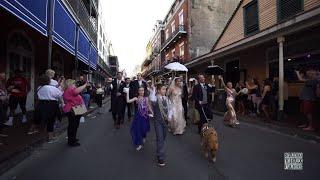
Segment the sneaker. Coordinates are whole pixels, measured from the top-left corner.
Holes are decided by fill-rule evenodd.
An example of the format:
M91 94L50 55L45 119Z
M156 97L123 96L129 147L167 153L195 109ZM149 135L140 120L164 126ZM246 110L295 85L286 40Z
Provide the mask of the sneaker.
M35 134L39 132L38 130L31 130L26 134L30 135Z
M4 137L2 138L8 137L8 135L0 133L0 137Z
M27 119L25 115L24 114L22 121L22 123L27 123Z
M162 160L158 159L158 166L163 167L166 165L164 161L165 160Z
M240 123L237 119L235 122L236 125L239 125Z
M9 126L13 126L13 117L9 117L9 120L8 121L4 123L4 125Z
M142 145L140 145L135 149L138 151L140 151L142 149Z
M54 138L50 139L48 141L49 144L52 144L58 141L58 139Z

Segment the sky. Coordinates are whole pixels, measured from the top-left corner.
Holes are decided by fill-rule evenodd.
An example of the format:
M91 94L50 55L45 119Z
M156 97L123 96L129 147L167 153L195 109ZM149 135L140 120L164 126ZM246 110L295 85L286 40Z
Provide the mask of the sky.
M174 0L100 0L103 8L103 18L105 19L106 33L109 40L111 40L114 51L118 57L120 66L120 70L125 70L129 76L134 75L134 70L137 65L141 65L146 55L146 46L153 33L152 30L157 20L163 20L170 7Z

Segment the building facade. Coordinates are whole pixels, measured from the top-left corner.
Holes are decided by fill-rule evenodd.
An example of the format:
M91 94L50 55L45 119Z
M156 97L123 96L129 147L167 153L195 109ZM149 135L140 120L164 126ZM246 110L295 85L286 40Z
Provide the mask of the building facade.
M27 100L27 109L31 111L34 107L34 98L35 90L38 85L38 76L48 68L54 69L58 75L63 75L67 78L75 78L82 72L91 72L97 69L98 53L97 49L98 11L98 0L36 0L32 1L22 0L2 0L0 3L0 13L2 25L0 29L0 72L6 72L7 78L12 77L15 70L20 69L29 82L31 87Z
M209 0L204 1L182 0L176 0L171 6L162 23L163 31L161 39L160 53L161 57L160 69L163 70L163 67L170 62L177 61L181 63L186 63L210 51L215 41L219 36L232 13L240 0L219 0L215 1ZM148 68L147 66L143 66L144 68Z
M213 47L212 52L202 56L186 64L188 68L195 70L200 69L204 69L211 61L225 68L226 76L226 80L235 83L241 81L247 81L253 78L257 78L260 82L267 78L279 77L279 105L280 111L283 110L284 93L283 86L285 80L288 84L288 89L287 93L290 106L291 113L295 113L299 112L299 94L304 83L299 82L297 77L294 71L306 66L311 66L320 67L320 48L319 44L320 36L320 1L316 0L242 0L228 22L218 40Z

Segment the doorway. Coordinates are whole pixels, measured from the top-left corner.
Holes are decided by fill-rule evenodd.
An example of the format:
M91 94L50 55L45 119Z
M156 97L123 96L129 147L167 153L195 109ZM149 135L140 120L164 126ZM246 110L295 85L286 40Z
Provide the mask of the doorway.
M233 61L227 62L226 65L226 82L232 82L233 86L234 85L240 81L240 75L239 64L239 60L235 60Z
M14 73L17 69L21 70L23 75L27 80L30 85L30 91L28 92L26 106L27 111L34 110L34 55L34 49L30 39L22 32L14 32L9 35L9 37L7 43L7 69L6 67L7 73L7 77L13 77ZM17 111L17 112L21 112L21 111L20 107Z

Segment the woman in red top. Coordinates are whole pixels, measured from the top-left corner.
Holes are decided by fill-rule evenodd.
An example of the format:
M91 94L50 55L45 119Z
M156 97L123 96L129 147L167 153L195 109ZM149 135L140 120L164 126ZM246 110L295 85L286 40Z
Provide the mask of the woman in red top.
M75 80L69 79L68 78L65 82L65 90L63 96L64 101L65 105L63 108L64 114L65 112L68 118L68 144L73 147L77 146L81 145L80 144L76 138L77 133L77 129L78 129L81 116L82 115L75 115L73 111L72 110L73 107L84 104L84 102L80 94L86 88L87 84L87 83L77 88L75 84Z

